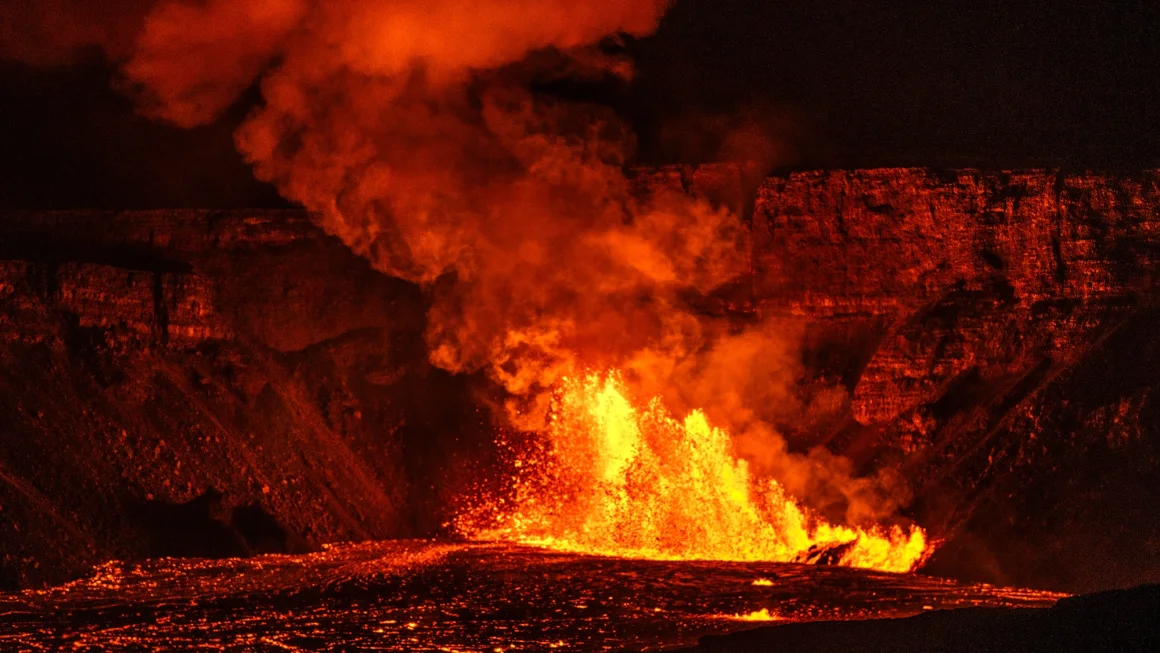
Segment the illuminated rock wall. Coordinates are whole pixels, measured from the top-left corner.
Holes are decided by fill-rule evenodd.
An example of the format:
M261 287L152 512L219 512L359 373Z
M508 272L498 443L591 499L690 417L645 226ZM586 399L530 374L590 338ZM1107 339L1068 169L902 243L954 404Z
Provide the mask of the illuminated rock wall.
M1048 172L934 173L920 169L807 173L765 180L757 189L753 216L755 305L760 312L800 315L828 345L849 348L840 376L849 380L851 424L829 441L830 447L862 459L904 454L901 468L916 493L915 513L923 523L950 538L929 570L978 576L986 580L1083 590L1160 578L1156 554L1160 524L1150 507L1158 496L1147 478L1160 460L1160 443L1154 399L1160 350L1155 330L1157 274L1160 269L1160 175L1151 172L1121 176Z
M273 213L156 212L127 214L23 214L7 216L0 232L0 471L0 580L10 586L62 580L107 559L172 554L218 555L318 547L323 542L426 534L438 527L455 484L457 460L472 456L471 433L481 433L482 420L466 398L466 382L427 367L422 341L422 306L417 288L374 273L365 262L314 228L304 215ZM454 451L430 435L434 432L456 434Z

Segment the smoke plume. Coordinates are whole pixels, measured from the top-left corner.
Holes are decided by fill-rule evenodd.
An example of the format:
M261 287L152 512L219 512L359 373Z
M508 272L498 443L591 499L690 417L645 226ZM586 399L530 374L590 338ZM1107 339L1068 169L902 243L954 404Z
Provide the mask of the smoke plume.
M325 227L385 272L432 288L428 339L432 362L453 372L485 369L512 394L511 417L522 426L541 424L549 389L564 373L625 363L646 353L678 360L701 347L699 321L680 307L678 290L707 292L741 273L745 260L741 226L731 214L681 197L637 198L621 171L634 146L631 132L609 109L556 100L528 89L558 79L625 77L632 73L628 62L591 44L623 33L641 35L654 29L666 5L660 0L609 3L565 2L338 2L213 0L203 5L163 2L146 19L136 53L125 67L147 114L187 126L211 120L260 75L264 101L237 133L237 143L260 177L319 214Z
M382 271L424 285L431 300L427 341L431 362L453 372L483 370L509 394L504 413L513 426L535 430L543 425L552 387L564 376L618 367L642 400L661 394L675 411L702 406L716 422L735 429L754 457L783 476L804 479L787 487L852 485L848 471L836 466L827 481L810 470L815 462L791 456L766 420L800 411L792 386L799 372L793 337L762 325L737 334L688 308L685 297L710 293L748 272L747 230L735 214L681 194L636 194L622 171L635 146L632 131L607 107L564 100L534 90L562 80L628 81L633 67L614 47L622 35L643 36L656 29L669 0L488 0L162 0L149 6L124 67L125 85L145 115L188 127L212 121L247 89L259 83L264 101L237 131L236 143L259 177L320 216L321 225Z

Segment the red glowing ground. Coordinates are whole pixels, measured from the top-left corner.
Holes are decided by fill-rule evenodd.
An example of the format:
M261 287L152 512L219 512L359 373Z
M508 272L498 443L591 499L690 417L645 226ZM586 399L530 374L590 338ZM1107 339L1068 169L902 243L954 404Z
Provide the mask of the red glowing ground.
M397 541L332 547L318 554L210 561L166 559L137 565L112 563L99 568L93 577L53 589L0 596L0 649L42 651L61 649L119 651L178 649L219 650L440 651L609 651L627 648L656 648L693 643L699 635L750 628L760 621L842 619L911 615L926 610L978 606L1045 606L1059 597L1045 592L965 585L926 576L796 564L650 561L580 556L505 545Z

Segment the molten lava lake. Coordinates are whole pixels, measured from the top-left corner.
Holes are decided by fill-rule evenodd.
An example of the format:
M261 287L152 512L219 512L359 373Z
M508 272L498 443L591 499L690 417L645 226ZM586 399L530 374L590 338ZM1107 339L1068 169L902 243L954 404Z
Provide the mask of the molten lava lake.
M219 560L165 559L132 564L111 562L98 568L91 577L54 588L0 595L0 649L38 651L61 649L123 651L157 650L490 651L604 651L657 648L694 643L699 635L751 628L759 621L846 619L911 615L925 610L978 606L1042 606L1054 603L1059 594L973 585L914 574L893 574L846 568L777 563L667 562L581 556L502 544L437 542L412 540L330 546L320 553Z

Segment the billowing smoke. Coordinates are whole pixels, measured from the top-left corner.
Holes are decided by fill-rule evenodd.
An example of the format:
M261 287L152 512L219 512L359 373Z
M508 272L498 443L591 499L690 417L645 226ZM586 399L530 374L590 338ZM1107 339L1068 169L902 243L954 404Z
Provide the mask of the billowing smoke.
M839 465L825 477L810 471L816 463L785 454L785 444L765 422L773 405L786 415L800 409L792 387L798 375L796 345L790 335L765 326L737 334L687 308L687 296L708 294L748 272L747 230L735 214L681 194L636 194L622 171L635 146L631 130L608 108L534 91L562 81L628 81L633 67L614 47L621 35L645 36L656 28L669 0L198 0L161 0L145 16L124 68L126 87L146 115L188 127L213 120L247 89L259 83L264 101L237 131L236 144L259 176L319 215L322 226L384 272L424 285L431 299L427 340L431 362L452 372L485 370L510 396L502 412L513 425L531 430L543 425L552 387L562 376L618 367L641 396L663 395L675 411L704 406L715 421L734 428L752 457L791 481L788 488L857 486Z
M681 309L678 292L689 288L706 292L740 274L745 261L742 231L734 215L682 197L636 198L621 170L634 145L631 132L605 107L554 100L529 88L560 79L624 77L632 72L626 61L591 44L620 33L643 34L655 28L666 3L659 0L608 3L415 1L337 2L219 0L200 5L162 3L148 16L135 54L124 69L137 87L144 112L186 126L212 119L260 75L265 102L240 129L236 142L260 176L320 215L325 227L385 272L426 285L433 293L428 340L432 362L453 372L485 369L515 397L510 415L524 426L542 423L548 388L564 373L623 364L643 352L682 358L701 347L698 320Z

